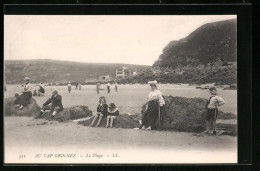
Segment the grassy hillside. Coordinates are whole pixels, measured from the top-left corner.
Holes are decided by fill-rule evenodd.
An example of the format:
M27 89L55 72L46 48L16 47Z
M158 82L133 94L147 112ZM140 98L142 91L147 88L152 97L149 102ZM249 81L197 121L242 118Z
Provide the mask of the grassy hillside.
M220 21L203 25L194 31L185 38L177 41L171 41L163 50L163 52L153 66L166 67L170 67L174 68L189 65L194 66L201 65L206 65L211 62L216 62L217 60L221 60L224 66L228 62L236 62L237 52L236 48L237 44L237 26L236 19L232 19L230 20Z
M105 75L109 75L113 79L116 75L116 69L124 66L129 68L131 70L137 70L137 72L141 72L141 71L150 66L127 64L114 64L92 63L69 62L67 61L45 60L5 60L5 80L7 84L12 84L23 83L24 76L30 76L32 83L38 83L42 81L46 83L51 83L49 82L55 83L59 82L60 83L65 83L69 81L77 81L82 82L96 80L98 76Z

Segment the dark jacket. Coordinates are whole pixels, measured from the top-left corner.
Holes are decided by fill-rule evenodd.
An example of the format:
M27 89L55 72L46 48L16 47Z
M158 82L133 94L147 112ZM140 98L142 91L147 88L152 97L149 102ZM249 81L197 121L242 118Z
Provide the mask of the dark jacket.
M108 105L106 104L101 104L103 105L99 104L97 107L97 112L101 112L102 114L106 116L108 111Z
M55 95L57 96L52 95L51 98L50 98L42 105L45 106L46 106L51 103L51 110L53 111L56 106L60 107L61 112L63 109L62 101L62 97L59 95Z

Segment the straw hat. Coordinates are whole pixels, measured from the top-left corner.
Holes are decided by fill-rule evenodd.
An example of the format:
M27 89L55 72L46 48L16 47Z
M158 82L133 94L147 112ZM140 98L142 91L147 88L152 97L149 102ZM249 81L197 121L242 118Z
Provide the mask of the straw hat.
M25 77L24 80L25 81L30 81L30 78L29 77Z
M156 85L157 83L157 81L155 80L153 81L149 81L148 84L152 85Z

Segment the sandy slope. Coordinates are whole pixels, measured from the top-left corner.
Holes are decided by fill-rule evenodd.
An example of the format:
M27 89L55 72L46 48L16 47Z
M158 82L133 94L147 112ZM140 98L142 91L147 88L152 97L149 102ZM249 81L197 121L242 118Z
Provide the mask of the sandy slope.
M236 162L237 156L236 143L237 145L237 137L225 136L195 136L191 133L177 132L153 131L148 131L128 129L110 128L98 128L86 127L78 125L73 122L61 123L54 121L48 121L41 119L35 119L27 117L4 117L5 135L5 161L8 162L18 163L22 162L27 163L58 163L62 162L77 163L150 163L204 163L211 162L232 163ZM47 154L56 154L58 153L71 153L76 154L76 158L56 157L47 157ZM94 152L104 156L102 157L94 157ZM42 154L42 158L35 158L35 154ZM19 159L19 155L26 154L25 158ZM86 158L87 153L93 156L90 158ZM112 157L116 152L119 157Z

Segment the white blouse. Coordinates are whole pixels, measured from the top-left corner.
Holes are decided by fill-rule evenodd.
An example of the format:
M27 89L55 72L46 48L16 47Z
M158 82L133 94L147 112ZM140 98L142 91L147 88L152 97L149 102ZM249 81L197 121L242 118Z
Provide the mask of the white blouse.
M160 105L160 106L165 105L165 102L162 96L162 93L158 90L155 90L151 91L148 95L148 99L151 100L158 100L158 101Z
M30 83L26 84L25 83L24 90L26 92L32 91L32 87Z

